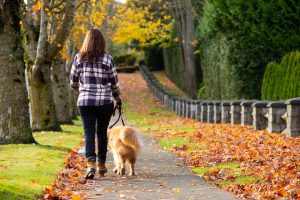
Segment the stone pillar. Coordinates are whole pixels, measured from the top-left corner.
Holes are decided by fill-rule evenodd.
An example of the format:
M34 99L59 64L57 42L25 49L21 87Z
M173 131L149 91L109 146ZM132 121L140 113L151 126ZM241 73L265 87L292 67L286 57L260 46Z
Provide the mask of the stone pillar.
M163 103L166 108L168 104L169 94L163 94Z
M241 125L244 126L249 125L253 125L253 117L252 112L253 114L253 109L252 104L258 101L254 100L246 100L241 102Z
M178 115L181 116L182 116L184 108L184 99L182 98L180 98L179 103L179 110Z
M231 122L231 124L240 124L241 122L241 107L240 105L242 101L232 101L230 105Z
M172 96L171 103L171 110L172 112L176 112L176 104L177 96Z
M287 108L286 110L287 105L282 101L278 101L276 102L272 102L268 103L267 108L268 106L268 127L267 129L269 133L272 133L277 132L277 133L281 132L285 130L287 126L286 120L284 116L286 112Z
M267 106L269 102L270 103L269 101L260 101L253 104L252 103L253 111L253 126L255 130L259 130L266 129L268 125L268 119L267 121L268 114L268 110Z
M207 122L207 104L208 102L207 101L203 101L202 103L201 101L201 108L200 121L203 122Z
M187 99L186 98L185 105L185 116L184 114L185 118L191 118L191 100Z
M228 101L224 101L226 102L222 102L221 105L221 123L230 123L230 118L231 120L230 113L230 103L232 102Z
M191 113L190 117L193 119L197 119L197 102L200 102L197 100L191 100Z
M207 122L210 123L214 123L214 101L209 101L207 104Z
M285 102L285 103L287 106L287 134L292 137L296 136L300 136L300 98L293 98L295 99L290 99Z
M201 121L201 105L202 101L197 101L196 104L196 119L197 121Z
M180 109L181 105L180 107L181 99L182 98L178 97L175 99L175 112L178 116L180 113Z
M213 120L215 124L220 123L221 123L221 101L214 101L214 118L213 116L214 120Z

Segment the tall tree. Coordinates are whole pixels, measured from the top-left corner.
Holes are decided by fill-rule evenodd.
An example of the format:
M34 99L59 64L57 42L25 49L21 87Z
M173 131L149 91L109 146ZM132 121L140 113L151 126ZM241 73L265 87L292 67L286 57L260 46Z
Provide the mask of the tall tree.
M69 80L67 79L68 75L67 74L65 64L66 66L66 61L62 58L58 58L52 63L51 72L51 83L53 94L55 109L57 118L58 118L59 123L70 124L72 123L72 116L70 112L69 112L71 104L69 104L68 99L69 91L68 93L69 84Z
M34 65L30 68L29 74L30 90L30 97L32 116L32 128L35 130L60 130L60 128L56 114L55 109L51 84L51 65L60 50L62 49L63 45L69 34L73 23L76 5L74 0L60 1L50 1L45 0L40 2L41 5L40 10L40 25L36 56L34 61ZM63 13L61 22L59 24L55 24L48 19L53 13Z
M21 0L0 0L0 39L1 43L0 56L0 100L0 144L15 143L30 143L34 142L30 126L28 99L28 95L26 90L25 75L25 65L23 59L24 51L22 45L22 40L20 28L20 17L19 13Z
M184 62L184 73L186 82L187 90L188 95L193 98L196 98L198 92L197 77L195 61L195 46L193 42L195 38L195 26L196 20L195 18L196 14L192 4L191 0L172 0L170 6L171 11L175 20L175 26L178 33L179 44L182 50L182 59Z

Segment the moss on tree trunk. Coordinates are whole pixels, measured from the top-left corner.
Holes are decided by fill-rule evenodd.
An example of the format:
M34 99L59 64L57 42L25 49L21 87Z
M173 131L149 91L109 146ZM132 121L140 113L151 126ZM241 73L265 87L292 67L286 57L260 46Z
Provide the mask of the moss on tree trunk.
M45 130L60 131L61 129L58 122L56 115L51 84L50 76L51 70L50 72L51 63L46 62L42 65L41 70L40 77L33 78L32 73L29 74L30 96L31 109L32 119L32 129L35 131L41 130Z

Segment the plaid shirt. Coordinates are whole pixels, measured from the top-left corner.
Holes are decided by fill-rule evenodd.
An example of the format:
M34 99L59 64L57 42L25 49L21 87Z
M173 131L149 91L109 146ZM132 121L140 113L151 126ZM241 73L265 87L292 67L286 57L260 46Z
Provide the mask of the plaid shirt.
M92 64L85 61L80 61L79 56L81 55L77 54L74 59L72 67L70 73L70 84L73 89L77 91L79 90L79 95L77 103L77 106L98 106L113 103L113 99L118 100L120 95L118 79L117 73L114 64L113 59L110 55L106 54L99 58L99 60Z

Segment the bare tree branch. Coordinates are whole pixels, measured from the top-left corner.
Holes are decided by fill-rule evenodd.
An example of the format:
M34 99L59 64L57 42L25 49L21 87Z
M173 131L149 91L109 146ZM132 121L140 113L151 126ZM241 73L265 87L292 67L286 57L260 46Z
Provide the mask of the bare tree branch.
M40 78L41 68L45 60L47 44L47 35L48 37L47 31L47 27L48 21L47 16L45 12L45 6L42 6L41 11L40 31L39 36L37 51L34 67L33 65L33 78ZM46 4L46 1L44 1L43 4Z

